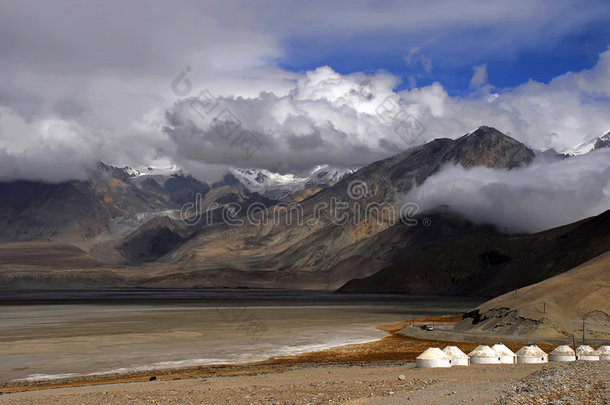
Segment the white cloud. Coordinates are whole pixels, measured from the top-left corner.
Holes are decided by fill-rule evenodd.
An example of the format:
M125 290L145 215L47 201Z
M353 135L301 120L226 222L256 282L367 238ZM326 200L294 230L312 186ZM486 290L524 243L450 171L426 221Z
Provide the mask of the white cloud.
M396 77L383 73L367 76L363 74L341 75L328 67L322 67L305 73L287 95L279 96L269 93L262 93L255 98L220 97L213 102L218 104L211 113L204 112L206 100L201 98L202 104L193 104L194 100L185 100L175 105L168 115L169 125L167 132L176 145L176 159L188 168L206 163L221 166L255 167L271 169L279 166L298 172L308 171L315 165L328 163L342 167L359 167L373 160L399 152L408 145L392 130L391 122L383 122L377 111L386 99L390 107L399 110L398 97L392 90L397 84ZM230 136L222 137L214 130L215 120L224 111L229 111L241 124L241 128ZM236 143L241 129L251 131L262 144L250 158L244 160L244 152Z
M461 166L448 166L403 197L407 200L418 203L423 210L443 205L448 205L458 212L475 221L495 224L512 231L536 232L577 221L586 217L597 215L610 209L610 150L598 150L587 156L575 157L550 163L539 159L529 167L510 171L489 169L481 167L466 169Z
M439 83L424 87L399 92L402 99L418 112L418 117L428 129L427 133L431 138L440 136L453 137L482 125L492 126L532 147L543 150L549 148L562 150L600 135L610 128L610 89L607 85L610 81L610 50L600 53L599 62L591 69L559 76L547 84L532 81L490 97L484 92L470 98L451 97Z
M541 150L552 148L561 150L597 136L610 128L610 95L605 88L610 77L610 50L600 54L599 63L591 69L558 77L547 84L531 81L512 90L505 91L492 97L477 90L470 98L451 97L440 83L398 92L392 91L398 79L384 73L368 76L362 74L342 75L325 66L305 73L287 95L262 94L253 98L220 98L221 104L239 118L243 128L253 131L262 142L261 148L247 161L242 158L242 150L216 135L212 128L214 115L202 118L193 112L188 101L177 104L169 115L171 140L177 145L175 159L188 166L212 164L218 167L235 166L251 166L271 169L280 166L298 172L308 170L318 164L326 163L337 166L359 166L398 152L410 146L393 128L395 124L415 118L427 128L422 137L417 139L419 143L441 137L455 138L481 125L493 126L532 147ZM388 99L390 104L399 101L402 114L389 124L381 112ZM480 68L476 83L491 86L485 79L485 68Z
M69 150L69 156L85 164L95 159L117 164L144 165L155 159L170 159L206 179L212 179L229 166L251 166L270 169L282 167L284 171L306 172L319 163L343 167L356 167L399 152L417 143L441 137L457 137L481 125L493 126L536 149L554 148L560 150L590 139L610 129L610 90L607 86L610 76L610 51L605 51L593 69L563 75L546 84L532 81L491 98L477 93L468 98L451 97L440 83L398 92L393 91L400 79L387 73L343 75L326 66L291 78L299 78L293 83L280 78L282 89L245 97L219 96L219 109L203 117L191 108L192 98L180 99L167 115L152 103L137 113L135 119L128 113L113 123L102 120L105 115L119 117L110 112L104 113L105 108L130 107L133 95L116 98L114 107L98 102L101 117L86 111L69 118L34 117L28 120L9 108L0 109L0 145L17 159L27 150L34 150L41 145L58 151ZM241 122L241 129L251 131L263 145L246 161L240 144L232 144L235 140L221 138L213 130L213 120L225 108ZM426 127L423 135L414 141L395 131L396 124L409 121L414 117ZM118 82L108 80L105 87L117 89ZM38 177L48 179L55 177L46 170ZM194 79L192 96L200 94ZM86 94L90 96L101 86L100 82ZM165 133L161 130L166 124L169 128Z
M425 76L432 76L433 70L433 64L432 59L429 55L421 54L421 47L412 47L409 52L404 58L405 64L410 68L421 68L425 74ZM412 83L415 79L415 75L411 75L409 79ZM413 85L409 87L416 87Z
M487 64L477 66L473 67L474 74L470 81L470 88L479 88L488 83Z
M483 54L527 46L533 37L541 41L559 37L603 15L604 3L594 3L574 14L571 1L533 2L522 0L511 4L445 1L434 7L400 3L307 2L279 2L263 7L232 1L202 4L149 1L144 14L140 5L108 2L89 6L67 0L48 4L21 3L0 8L0 52L4 57L0 69L0 149L4 150L5 177L54 180L84 177L78 167L94 164L93 159L121 165L144 165L159 159L171 159L210 179L228 166L250 165L299 171L324 163L340 166L357 166L393 154L410 146L377 111L386 102L400 102L404 111L421 122L427 129L420 141L441 137L456 137L482 124L491 125L537 148L566 148L609 130L610 52L603 53L598 64L592 70L560 76L548 84L530 82L499 94L495 99L476 93L465 99L450 96L440 83L416 88L418 76L412 76L412 89L395 93L399 78L386 73L341 75L327 66L299 74L278 67L291 40L304 40L319 36L332 48L345 45L366 51L377 46L362 46L361 39L369 37L373 42L379 32L408 40L406 63L416 63L428 74L434 71L430 47L447 42L449 60L454 52L465 54L474 47ZM239 117L243 128L256 132L265 144L246 162L240 149L223 140L201 139L201 133L209 132L211 121L193 118L186 101L172 93L171 82L190 65L191 97L206 89L223 100L223 104ZM496 40L455 44L464 29L494 29ZM54 165L36 170L31 160L48 150L57 158ZM167 124L164 111L178 101L170 113L171 137L160 129ZM562 15L562 24L553 24Z

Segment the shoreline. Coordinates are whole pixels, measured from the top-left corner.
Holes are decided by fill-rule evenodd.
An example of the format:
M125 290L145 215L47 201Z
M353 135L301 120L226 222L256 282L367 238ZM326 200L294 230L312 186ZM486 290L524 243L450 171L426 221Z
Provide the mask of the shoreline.
M404 365L414 362L416 356L430 346L458 345L466 352L472 350L479 344L490 344L495 342L483 339L479 342L447 342L431 339L414 338L397 333L408 325L441 324L454 324L461 319L461 315L444 315L442 316L428 317L377 326L376 329L386 332L387 336L364 343L348 343L320 350L283 356L250 363L206 365L129 371L122 372L94 373L49 379L31 380L15 380L4 383L0 390L0 395L19 392L63 388L139 382L176 380L196 378L248 375L255 375L288 370L304 366L323 366L336 365L340 366L361 365ZM551 350L553 346L542 343L541 348L546 351ZM517 350L519 345L506 344L512 349Z

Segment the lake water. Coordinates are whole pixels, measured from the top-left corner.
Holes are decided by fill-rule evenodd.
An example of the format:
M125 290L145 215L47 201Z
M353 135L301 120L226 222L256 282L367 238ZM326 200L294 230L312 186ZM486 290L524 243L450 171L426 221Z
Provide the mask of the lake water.
M97 374L128 370L146 370L203 365L244 363L327 348L340 345L371 341L387 336L375 326L426 316L464 312L480 303L474 300L386 295L352 295L302 292L226 290L218 291L188 291L172 290L156 291L128 290L116 291L0 291L0 383L11 380L48 378L93 373Z

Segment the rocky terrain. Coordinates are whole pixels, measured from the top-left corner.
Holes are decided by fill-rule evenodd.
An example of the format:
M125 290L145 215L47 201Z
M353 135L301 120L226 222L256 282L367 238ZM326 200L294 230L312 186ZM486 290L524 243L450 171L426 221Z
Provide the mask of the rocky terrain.
M496 403L501 404L536 404L540 403L551 404L606 404L610 402L610 393L609 362L589 362L583 361L564 364L558 363L550 363L541 370L513 384L502 393Z

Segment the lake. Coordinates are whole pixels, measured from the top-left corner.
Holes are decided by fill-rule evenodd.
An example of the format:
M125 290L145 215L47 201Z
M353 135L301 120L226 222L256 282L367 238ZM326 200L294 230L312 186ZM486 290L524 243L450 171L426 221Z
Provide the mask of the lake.
M386 333L374 327L424 316L463 312L481 303L470 299L368 294L353 295L311 292L231 290L99 290L95 291L69 290L0 290L0 383L11 380L51 378L132 370L155 370L202 365L246 363L353 343L362 343L385 337Z

